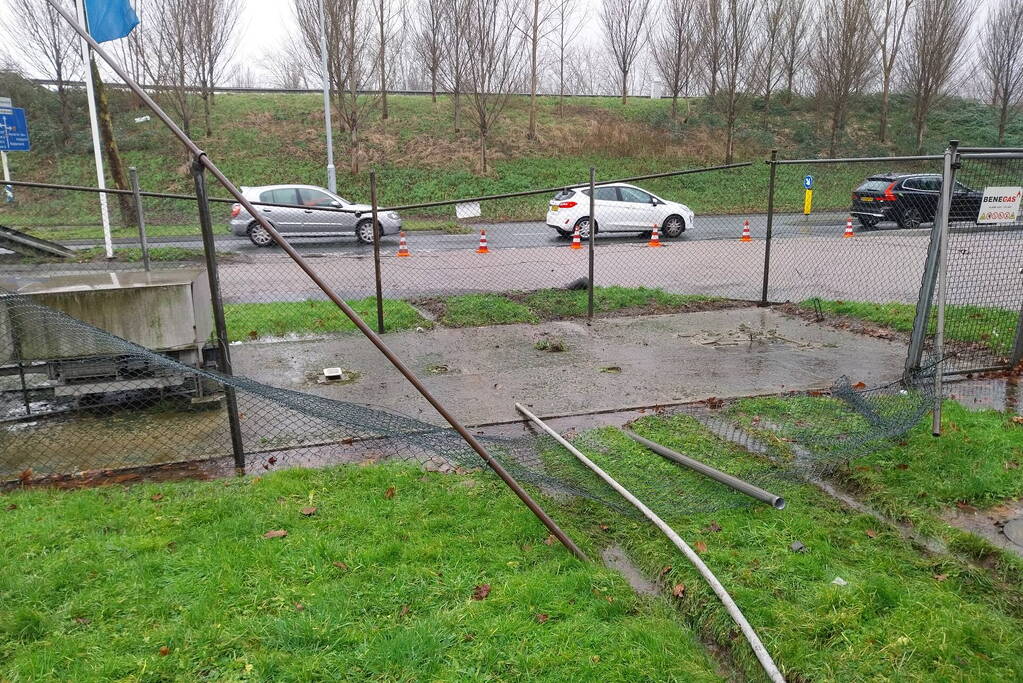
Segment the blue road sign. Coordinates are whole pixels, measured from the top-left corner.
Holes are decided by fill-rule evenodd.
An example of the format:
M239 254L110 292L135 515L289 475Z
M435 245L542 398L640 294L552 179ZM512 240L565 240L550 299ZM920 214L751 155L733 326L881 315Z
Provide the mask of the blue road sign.
M24 109L11 107L0 107L0 150L7 151L30 151L29 133Z
M814 180L812 175L806 175L804 178L804 186L806 190L812 190L813 186Z

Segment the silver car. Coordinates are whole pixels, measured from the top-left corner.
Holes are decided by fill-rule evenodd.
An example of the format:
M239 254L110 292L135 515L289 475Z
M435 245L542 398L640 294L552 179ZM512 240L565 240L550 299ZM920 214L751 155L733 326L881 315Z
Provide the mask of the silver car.
M258 203L255 208L280 232L291 236L319 236L346 233L354 233L357 239L364 244L373 244L373 231L370 205L355 204L323 188L306 185L269 185L257 187L241 187L242 194L250 201ZM230 230L234 235L247 236L257 247L267 247L275 243L269 233L239 204L234 204L231 211ZM403 224L397 212L384 212L378 215L382 235L398 234ZM317 206L345 211L317 210Z

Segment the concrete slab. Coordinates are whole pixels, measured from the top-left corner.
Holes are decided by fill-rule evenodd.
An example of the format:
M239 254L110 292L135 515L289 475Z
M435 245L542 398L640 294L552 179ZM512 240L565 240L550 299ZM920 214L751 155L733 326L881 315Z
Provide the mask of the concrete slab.
M904 348L897 344L812 324L771 310L753 307L709 312L599 319L588 325L582 320L387 334L388 344L460 420L476 425L521 419L512 406L517 400L532 407L539 415L564 415L618 410L699 400L714 396L722 398L829 387L842 374L870 385L892 380L902 372ZM241 344L231 347L235 372L268 384L354 402L388 407L439 425L443 421L367 340L348 335L309 340ZM357 379L341 385L322 382L324 367L341 367ZM563 339L568 351L555 353L537 350L534 343L545 337Z

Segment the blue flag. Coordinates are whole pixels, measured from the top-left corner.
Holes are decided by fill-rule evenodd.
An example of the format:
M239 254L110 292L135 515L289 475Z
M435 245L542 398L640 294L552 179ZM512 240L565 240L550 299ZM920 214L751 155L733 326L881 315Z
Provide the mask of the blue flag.
M128 0L84 0L89 33L96 41L100 43L126 37L140 21Z

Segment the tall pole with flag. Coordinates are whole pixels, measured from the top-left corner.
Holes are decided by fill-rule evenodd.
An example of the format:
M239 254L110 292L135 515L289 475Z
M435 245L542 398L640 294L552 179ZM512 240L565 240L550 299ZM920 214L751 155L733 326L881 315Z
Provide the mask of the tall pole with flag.
M79 23L85 27L97 42L105 42L127 36L139 22L138 18L128 0L75 0ZM81 36L80 41L85 75L92 141L97 178L97 187L101 190L105 190L106 186L91 64L91 51L85 38ZM99 194L106 258L114 258L107 194L101 191Z
M327 171L328 188L332 193L336 192L336 172L333 153L331 113L329 92L330 94L329 79L324 0L319 0L320 38L322 85L324 104L324 112L326 135Z

